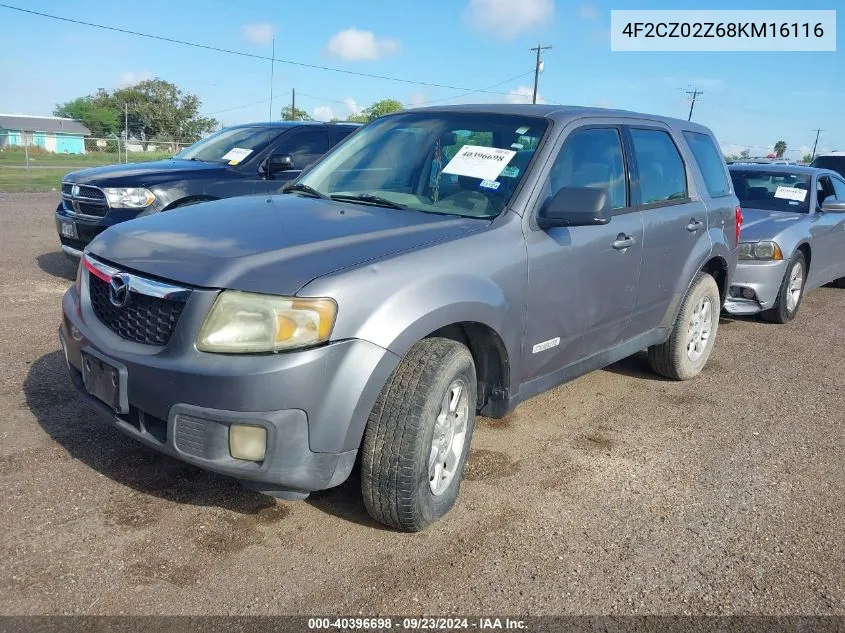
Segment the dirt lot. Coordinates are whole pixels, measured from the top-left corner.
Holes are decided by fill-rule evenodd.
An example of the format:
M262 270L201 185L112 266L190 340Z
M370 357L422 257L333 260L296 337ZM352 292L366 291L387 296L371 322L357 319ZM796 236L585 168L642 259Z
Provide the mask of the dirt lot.
M459 504L447 519L418 536L387 531L367 519L355 481L302 502L281 502L244 490L231 481L156 454L101 423L78 399L65 373L56 335L61 298L75 271L58 251L52 216L57 194L0 194L0 232L3 236L0 285L0 482L0 612L8 614L204 614L437 614L688 613L845 614L845 411L845 368L842 339L845 291L826 287L807 296L797 321L787 326L722 319L714 356L701 379L683 384L664 381L650 374L642 357L634 357L533 399L504 420L480 420Z

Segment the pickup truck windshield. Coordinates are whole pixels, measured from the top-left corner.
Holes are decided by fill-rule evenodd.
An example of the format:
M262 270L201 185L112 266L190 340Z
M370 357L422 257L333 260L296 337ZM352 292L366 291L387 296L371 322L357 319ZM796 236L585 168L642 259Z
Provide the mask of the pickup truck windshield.
M436 112L409 113L381 118L362 129L316 165L298 181L324 195L348 202L469 217L493 217L501 213L524 177L531 159L549 124L544 118L476 113Z
M779 172L748 170L739 170L731 169L731 175L735 192L742 207L774 211L785 211L799 213L807 213L809 209L811 179L809 175L803 174L794 174L787 171Z
M180 159L234 165L247 160L255 153L262 151L270 142L280 134L282 130L263 127L250 126L224 129L199 141L177 153L174 157Z

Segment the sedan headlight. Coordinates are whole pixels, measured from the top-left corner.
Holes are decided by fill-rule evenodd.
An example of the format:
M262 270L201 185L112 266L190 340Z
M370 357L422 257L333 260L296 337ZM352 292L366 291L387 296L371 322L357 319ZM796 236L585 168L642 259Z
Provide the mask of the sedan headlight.
M105 188L104 190L111 208L144 208L150 206L156 199L154 194L146 188Z
M740 243L739 248L739 259L744 260L783 260L782 251L776 242L770 241L761 241L759 242L750 242Z
M274 352L311 346L328 341L336 318L337 304L331 299L295 298L228 290L219 295L206 318L198 336L197 347L200 351L232 354L241 353Z

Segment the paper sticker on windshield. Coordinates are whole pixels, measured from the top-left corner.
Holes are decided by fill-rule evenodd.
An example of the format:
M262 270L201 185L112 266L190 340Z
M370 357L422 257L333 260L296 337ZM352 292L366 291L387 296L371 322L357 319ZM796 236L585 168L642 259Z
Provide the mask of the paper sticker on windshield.
M528 126L524 126L516 129L515 132L516 134L521 135L525 134L529 129L529 127Z
M496 180L516 153L515 151L481 146L464 145L443 169L443 173L465 176L486 180Z
M509 166L504 169L501 174L502 176L514 178L518 176L520 171L518 167L513 166Z
M228 165L236 165L243 161L248 156L252 153L253 150L244 148L237 148L233 148L221 157L221 160L228 161Z
M483 180L479 185L479 187L492 190L497 190L500 186L501 183L497 181L487 179L489 180Z
M522 150L524 146L522 144L518 143L512 143L510 147L517 150Z
M798 201L799 202L804 202L809 190L791 187L778 186L774 196L775 198Z

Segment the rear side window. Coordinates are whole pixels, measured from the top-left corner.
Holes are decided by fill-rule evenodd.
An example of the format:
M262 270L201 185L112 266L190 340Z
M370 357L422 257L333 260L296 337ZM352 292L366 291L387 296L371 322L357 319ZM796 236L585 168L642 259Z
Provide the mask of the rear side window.
M722 158L711 137L707 134L688 131L684 131L683 134L690 148L704 179L705 185L710 197L718 197L728 195L730 191L728 180Z
M641 204L645 205L686 200L688 195L685 167L682 159L670 135L662 130L631 128L631 133L639 174Z

